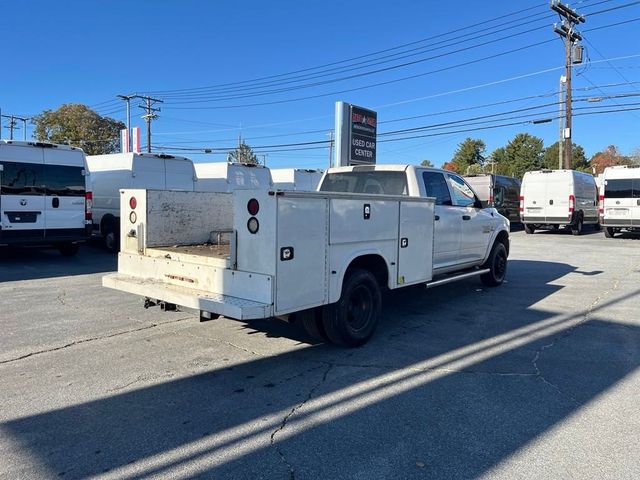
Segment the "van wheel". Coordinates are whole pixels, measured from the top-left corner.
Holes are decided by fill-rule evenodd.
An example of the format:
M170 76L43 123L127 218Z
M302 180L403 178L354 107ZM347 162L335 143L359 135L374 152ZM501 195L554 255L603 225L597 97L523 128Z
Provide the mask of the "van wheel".
M582 231L583 223L582 217L579 217L576 222L575 224L571 225L571 231L572 235L576 236L580 235Z
M608 238L614 238L615 234L615 229L612 227L605 227L604 232L605 230L605 237Z
M314 308L295 313L296 317L300 322L304 330L314 341L325 342L328 340L324 327L322 319L322 308Z
M504 244L500 242L496 242L493 247L487 262L480 268L489 268L490 271L480 276L481 281L484 285L494 287L502 284L506 275L507 269L507 252Z
M68 257L69 257L73 256L77 254L79 250L79 245L74 243L66 243L58 246L59 252L60 250L61 255Z
M371 338L377 326L380 316L382 299L380 289L376 279L372 273L366 270L358 269L352 269L347 275L343 284L341 296L338 302L326 306L323 310L323 325L328 338L331 342L341 346L356 347L363 345Z
M524 229L526 234L532 234L535 232L535 228L534 225L530 224L524 224Z
M108 252L115 253L119 252L120 243L118 234L114 231L108 231L104 237L104 246Z

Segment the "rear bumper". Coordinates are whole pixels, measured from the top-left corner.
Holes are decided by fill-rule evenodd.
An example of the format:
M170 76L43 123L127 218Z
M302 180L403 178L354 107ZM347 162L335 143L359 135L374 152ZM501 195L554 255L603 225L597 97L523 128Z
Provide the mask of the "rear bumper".
M635 223L638 223L638 225L633 225L633 220L617 219L609 219L605 218L600 221L603 226L614 227L628 228L634 226L640 228L640 222L636 221Z
M45 231L44 229L0 229L0 244L5 245L55 245L61 243L79 243L88 240L90 233L89 226L84 228L68 229L49 229Z
M573 223L567 216L563 217L543 217L525 216L521 217L523 223L532 224L552 224L567 225Z
M188 308L213 313L234 319L243 320L268 318L273 316L272 305L222 294L218 294L176 285L169 284L155 280L139 278L122 274L110 274L103 277L103 286L133 294L182 306Z

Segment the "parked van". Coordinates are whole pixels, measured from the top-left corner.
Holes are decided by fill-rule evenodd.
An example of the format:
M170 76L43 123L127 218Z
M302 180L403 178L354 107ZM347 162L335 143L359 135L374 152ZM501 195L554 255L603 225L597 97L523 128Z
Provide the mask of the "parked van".
M477 175L469 175L464 177L468 184L473 188L484 207L492 207L498 210L499 213L509 219L511 223L516 223L520 222L519 207L519 202L521 182L517 178L500 175L490 174L479 174Z
M273 179L274 187L280 190L309 191L316 191L322 178L323 170L312 169L282 168L284 169L272 169L271 174Z
M557 229L563 226L569 227L574 235L579 235L584 225L592 225L599 230L597 198L598 193L594 177L589 174L572 170L542 170L525 173L521 186L520 207L520 215L527 234L532 234L537 228L550 227Z
M37 142L5 141L0 141L0 245L52 245L58 248L63 255L74 255L78 250L78 244L86 239L90 233L91 215L91 194L87 186L85 155L81 149L68 146Z
M239 189L262 189L266 190L273 187L272 179L270 170L266 167L261 165L223 162L213 162L209 163L194 163L196 175L198 180L198 191L215 192L232 192Z
M600 195L600 220L605 229L605 236L610 239L618 232L623 230L630 231L640 231L640 166L613 166L605 168Z
M194 191L196 179L193 163L189 158L161 154L139 153L120 153L103 155L87 156L87 162L91 187L93 195L93 232L101 235L108 250L114 252L119 249L120 202L119 189L134 188Z

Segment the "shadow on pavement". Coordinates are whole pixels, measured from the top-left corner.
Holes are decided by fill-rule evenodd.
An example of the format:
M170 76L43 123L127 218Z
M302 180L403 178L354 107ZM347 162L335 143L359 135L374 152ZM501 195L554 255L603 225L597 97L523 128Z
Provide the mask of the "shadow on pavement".
M375 338L361 349L345 350L319 345L125 392L0 424L1 429L27 450L56 477L79 478L108 473L118 478L143 478L154 474L170 477L180 474L192 478L346 478L472 478L480 475L550 429L634 371L639 363L640 328L617 325L597 315L608 303L595 304L589 314L564 315L535 307L537 303L562 287L551 282L576 271L569 265L548 262L510 261L509 283L498 289L483 289L477 280L460 283L444 289L423 290L407 289L387 296L383 322ZM279 336L282 326L266 322L259 326L272 325Z

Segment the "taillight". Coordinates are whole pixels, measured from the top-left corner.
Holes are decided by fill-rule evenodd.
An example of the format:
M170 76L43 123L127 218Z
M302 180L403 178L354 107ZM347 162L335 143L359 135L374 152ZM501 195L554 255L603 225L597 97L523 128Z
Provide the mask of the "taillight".
M92 192L86 192L85 195L85 220L92 220L92 207L93 199Z
M129 205L132 210L136 210L135 209L137 206L137 202L136 198L132 196L129 200Z
M574 195L570 195L569 198L569 212L572 213L574 212L575 208L575 199Z
M489 206L493 206L494 200L494 199L493 195L490 195L489 198Z
M519 209L520 213L523 213L524 211L524 196L520 196L519 199L520 203L519 205Z
M602 216L604 216L604 203L605 197L604 195L600 195L599 198L599 214Z

